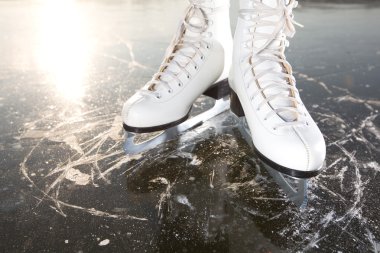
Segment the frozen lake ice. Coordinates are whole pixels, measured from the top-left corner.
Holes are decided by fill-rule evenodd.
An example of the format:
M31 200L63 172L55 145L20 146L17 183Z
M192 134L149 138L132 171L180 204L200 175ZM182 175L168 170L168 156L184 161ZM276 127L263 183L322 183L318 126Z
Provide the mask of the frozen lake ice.
M348 4L302 3L295 12L296 20L305 25L290 42L287 59L292 63L303 101L323 132L327 143L326 171L309 181L309 199L307 209L300 210L274 181L239 133L236 119L227 111L165 146L135 157L127 157L123 149L124 139L120 114L123 102L148 80L161 63L161 59L186 5L183 0L141 1L0 1L0 252L287 252L380 252L380 165L380 34L378 30L380 6L374 3ZM195 106L195 110L209 107L213 101L202 97ZM232 9L232 16L236 17L236 5Z

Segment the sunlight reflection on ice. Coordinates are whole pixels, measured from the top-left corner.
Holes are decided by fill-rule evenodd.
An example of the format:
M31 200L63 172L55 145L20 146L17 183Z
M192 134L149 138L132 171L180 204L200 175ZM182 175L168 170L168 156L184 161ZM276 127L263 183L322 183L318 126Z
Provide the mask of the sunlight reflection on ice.
M38 67L47 72L49 78L58 93L64 98L70 100L78 100L84 96L85 92L85 88L84 84L88 70L88 64L90 61L90 53L92 49L92 45L86 33L86 20L74 0L58 1L49 1L43 2L38 22L39 28L36 56Z

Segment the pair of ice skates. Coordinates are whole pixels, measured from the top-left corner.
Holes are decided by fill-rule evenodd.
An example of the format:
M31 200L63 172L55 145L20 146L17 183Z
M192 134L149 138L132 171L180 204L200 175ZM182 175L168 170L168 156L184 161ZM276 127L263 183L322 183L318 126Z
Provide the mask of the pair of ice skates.
M174 139L180 133L195 127L199 124L229 109L245 123L247 132L255 150L262 160L278 171L296 178L307 178L315 176L320 172L324 162L326 150L323 135L309 114L301 100L296 86L291 67L284 54L285 48L288 44L287 37L293 37L295 30L292 11L298 3L294 0L240 0L240 10L234 40L230 34L229 0L189 0L190 4L176 35L170 45L159 70L148 83L125 103L122 114L124 127L128 135L126 146L128 153L134 154L156 146L168 140ZM195 117L188 119L193 103L203 94L216 99L215 107ZM163 131L160 135L139 145L134 142L136 134Z

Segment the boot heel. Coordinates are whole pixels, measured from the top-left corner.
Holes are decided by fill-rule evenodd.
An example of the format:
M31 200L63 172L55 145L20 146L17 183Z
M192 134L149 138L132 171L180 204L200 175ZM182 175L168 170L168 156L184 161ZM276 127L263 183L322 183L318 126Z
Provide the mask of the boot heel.
M207 90L202 94L217 100L227 96L229 95L230 91L228 80L229 79L224 79L213 85Z
M231 110L236 116L241 117L245 116L245 114L240 102L240 101L236 93L231 89L230 96L230 108Z

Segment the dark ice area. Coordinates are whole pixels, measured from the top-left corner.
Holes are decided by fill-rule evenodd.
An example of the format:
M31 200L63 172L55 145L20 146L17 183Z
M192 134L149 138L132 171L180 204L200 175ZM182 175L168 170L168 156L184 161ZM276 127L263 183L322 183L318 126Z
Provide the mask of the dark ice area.
M277 183L243 138L236 118L228 111L183 134L176 140L145 153L131 157L125 154L121 114L122 105L137 89L146 83L157 69L187 4L181 0L72 1L1 1L0 8L0 252L218 252L262 252L380 252L380 29L380 5L372 2L335 4L301 2L295 13L295 20L304 25L290 41L287 56L293 67L302 99L323 133L327 144L326 169L318 176L308 181L308 204L301 209ZM210 107L214 101L202 96L194 105L195 111ZM231 11L234 27L237 13L236 2Z

